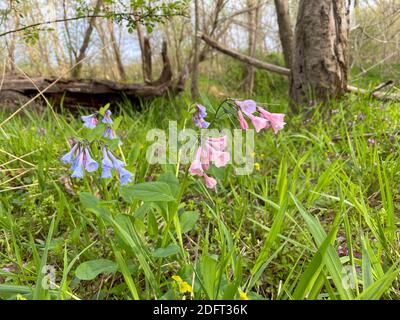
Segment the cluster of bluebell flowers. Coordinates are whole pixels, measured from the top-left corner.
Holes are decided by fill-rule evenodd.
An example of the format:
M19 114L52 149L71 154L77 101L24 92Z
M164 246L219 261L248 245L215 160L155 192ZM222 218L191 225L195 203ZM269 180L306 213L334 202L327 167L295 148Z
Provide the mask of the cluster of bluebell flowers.
M195 125L201 129L202 129L209 128L207 127L211 124L208 122L204 120L206 119L204 119L207 115L206 109L203 105L199 104L196 104L196 111L193 115L192 120L194 121Z
M68 153L61 157L61 161L65 164L71 164L72 178L83 178L85 169L89 173L98 170L99 165L97 161L92 158L90 151L90 144L86 139L81 142L76 142ZM121 185L125 185L131 181L133 174L125 169L125 162L117 158L108 148L106 144L99 142L101 152L103 157L101 161L101 178L105 179L113 177L113 169L117 172ZM115 131L112 127L113 122L110 110L105 110L102 122L107 126L103 134L103 138L112 140L117 138ZM94 129L98 124L98 112L90 115L81 117L84 127L91 129Z

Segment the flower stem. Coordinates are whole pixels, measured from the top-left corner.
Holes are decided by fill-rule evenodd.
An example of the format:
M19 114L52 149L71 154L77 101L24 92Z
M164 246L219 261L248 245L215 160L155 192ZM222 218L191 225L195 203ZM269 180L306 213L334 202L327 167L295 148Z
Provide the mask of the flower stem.
M218 113L223 105L225 103L229 101L230 100L232 99L229 98L225 98L219 105L215 113L214 117L210 123L209 128L210 128L217 118Z

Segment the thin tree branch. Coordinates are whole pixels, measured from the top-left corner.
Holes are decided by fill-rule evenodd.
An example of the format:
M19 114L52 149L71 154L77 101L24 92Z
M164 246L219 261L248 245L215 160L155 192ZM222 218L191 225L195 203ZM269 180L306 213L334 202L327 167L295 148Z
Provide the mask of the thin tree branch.
M243 62L268 71L286 76L290 76L290 69L283 67L278 66L264 62L252 57L250 57L240 53L224 47L214 40L205 34L201 34L200 36L202 40L206 42L210 46L219 51Z
M201 39L207 43L211 47L223 53L247 64L253 65L255 67L272 72L278 74L289 77L291 73L291 70L287 68L267 63L251 57L245 55L233 50L227 48L221 45L216 41L204 34L200 34ZM349 85L347 85L347 91L352 92L363 94L368 94L378 99L385 100L400 100L400 94L392 94L384 92L378 91L372 91L364 89Z
M110 14L92 14L94 15L89 15L79 16L67 18L60 19L50 20L44 22L40 22L25 26L12 30L7 31L2 33L0 33L0 37L10 34L22 31L40 26L55 23L85 19L92 18L111 18ZM134 16L134 14L124 12L122 13L112 13L113 15L130 16ZM161 14L160 15L156 15L156 17L166 17L165 15ZM144 15L139 18L142 19L148 16Z

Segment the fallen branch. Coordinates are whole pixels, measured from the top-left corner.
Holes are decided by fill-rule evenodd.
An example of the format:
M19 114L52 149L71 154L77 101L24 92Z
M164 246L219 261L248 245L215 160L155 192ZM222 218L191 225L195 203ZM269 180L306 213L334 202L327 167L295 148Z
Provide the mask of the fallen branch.
M353 86L349 85L347 85L347 90L350 92L358 93L363 94L370 95L378 99L383 100L396 100L400 101L400 94L389 93L378 91L372 91Z
M291 75L290 74L290 69L289 69L264 62L252 57L245 55L233 50L227 48L221 45L217 42L205 34L201 34L201 39L207 43L208 45L217 50L238 60L251 65L255 67L275 73L287 76Z
M265 70L274 73L289 77L291 72L290 69L272 64L264 62L255 58L242 54L238 52L225 47L216 41L205 34L201 34L200 36L202 40L210 46L218 51L234 58L240 61L253 66L257 68ZM378 99L385 100L400 100L400 94L391 94L375 90L371 91L353 86L347 84L347 91L352 92L364 94L369 94L373 96Z
M96 107L104 105L107 102L114 103L120 101L125 97L136 102L139 98L144 99L149 99L164 95L170 90L176 93L182 92L183 83L185 79L181 77L178 81L174 81L170 62L167 55L167 46L164 41L162 51L163 69L159 78L153 82L146 84L123 84L105 80L53 78L47 77L28 78L21 76L5 76L3 82L0 92L0 101L12 103L21 98L29 98L34 96L43 91L45 97L53 99L56 104L62 101L67 106L75 106Z
M390 80L384 83L382 83L374 88L372 92L375 92L380 90L388 86L390 86L394 85L394 81L392 80Z

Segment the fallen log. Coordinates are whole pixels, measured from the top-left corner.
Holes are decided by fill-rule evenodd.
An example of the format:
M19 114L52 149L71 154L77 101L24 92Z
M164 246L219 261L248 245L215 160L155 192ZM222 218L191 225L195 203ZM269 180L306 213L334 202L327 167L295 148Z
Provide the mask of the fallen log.
M249 64L257 68L285 76L289 77L291 72L290 69L265 62L249 56L240 53L231 49L225 47L219 43L215 40L204 34L200 34L201 39L211 47L216 50L240 61L244 63ZM353 92L363 94L368 94L378 99L385 100L400 100L400 94L396 94L383 92L374 90L371 91L353 86L347 84L347 92Z
M50 98L56 105L62 101L65 106L79 106L96 108L110 102L111 103L122 102L125 98L135 102L141 99L150 99L164 95L170 91L177 93L181 92L183 87L181 78L176 81L173 80L173 75L171 65L167 55L167 47L164 41L162 50L163 68L160 77L155 81L145 84L127 84L114 82L105 80L83 79L71 79L47 77L39 77L29 78L21 76L5 76L0 87L0 102L5 101L11 97L14 102L17 98L21 100L28 99L38 95L40 90L46 98Z

